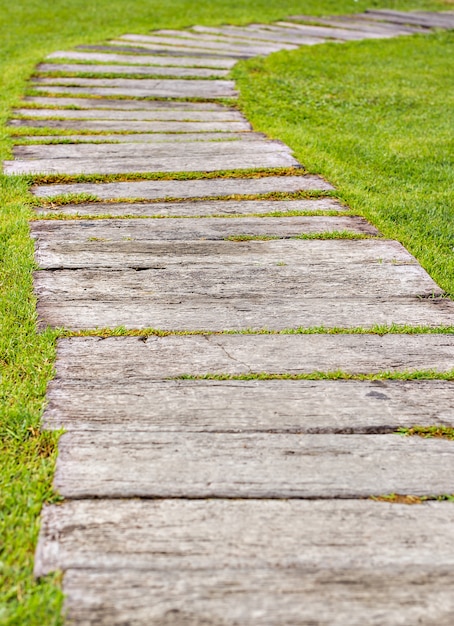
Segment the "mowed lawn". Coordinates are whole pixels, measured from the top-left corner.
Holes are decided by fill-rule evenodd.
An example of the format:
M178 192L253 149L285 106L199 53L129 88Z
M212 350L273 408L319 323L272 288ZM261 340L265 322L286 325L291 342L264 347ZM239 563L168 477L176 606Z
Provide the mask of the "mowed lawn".
M369 218L383 233L404 243L448 293L454 293L453 162L453 34L440 33L394 40L321 45L239 64L233 71L241 91L241 106L256 128L286 142L310 171L320 173L337 186L339 195L357 212ZM51 490L56 437L39 431L46 385L53 373L55 331L36 333L35 302L32 289L33 249L26 222L32 214L28 177L0 178L0 385L1 395L0 420L2 467L0 474L0 624L23 626L60 624L61 597L58 575L36 583L31 576L38 529L38 516L42 503L59 499ZM171 3L155 0L99 0L89 3L78 0L0 2L0 158L10 156L10 137L5 125L12 107L17 104L36 63L52 51L84 43L95 43L125 32L145 32L154 28L173 28L197 24L246 23L250 21L268 21L296 13L321 14L356 12L368 7L430 9L453 8L452 3L423 1L283 0L277 4L268 0L177 0Z

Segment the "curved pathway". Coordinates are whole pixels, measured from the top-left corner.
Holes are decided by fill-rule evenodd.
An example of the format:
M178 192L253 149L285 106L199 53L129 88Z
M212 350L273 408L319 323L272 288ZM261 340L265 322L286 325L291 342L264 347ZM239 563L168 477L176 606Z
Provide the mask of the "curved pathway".
M321 19L299 16L269 25L157 31L149 35L126 35L106 44L53 53L37 70L32 90L11 122L21 137L4 169L9 174L124 174L126 181L40 184L32 192L47 201L31 228L40 270L34 274L40 324L82 331L123 325L137 336L83 336L59 340L56 378L50 383L44 427L66 429L60 440L55 485L65 502L44 508L35 574L63 570L69 623L80 625L277 625L451 624L454 611L454 508L451 502L433 501L413 506L369 499L390 493L438 496L453 492L454 449L452 441L395 436L396 429L417 424L454 426L454 383L441 378L454 368L454 336L443 334L373 334L366 331L380 325L454 326L454 306L409 253L332 198L332 186L317 176L307 176L286 145L253 132L241 113L224 99L237 97L227 72L240 59L323 42L392 37L454 26L454 13L371 11L361 15ZM127 175L167 172L212 172L212 178L154 180ZM439 373L439 379L411 380L411 371ZM341 328L351 334L320 332L320 328Z

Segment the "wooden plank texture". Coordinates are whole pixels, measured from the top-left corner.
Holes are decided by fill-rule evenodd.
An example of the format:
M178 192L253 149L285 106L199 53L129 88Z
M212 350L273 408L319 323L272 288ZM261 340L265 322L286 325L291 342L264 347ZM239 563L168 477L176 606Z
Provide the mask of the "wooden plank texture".
M221 112L227 109L224 105L214 102L194 102L188 101L162 100L155 99L151 100L136 100L105 98L50 97L43 96L26 96L23 101L26 105L31 104L39 104L45 107L76 107L84 109L94 109L99 108L107 110L111 109L116 110L157 110L162 109L171 110L198 111L214 111Z
M440 626L450 626L454 609L452 589L454 578L449 570L411 568L407 565L378 571L355 566L330 572L302 569L289 570L284 568L235 570L216 569L216 563L212 570L162 572L158 571L117 570L114 577L108 572L72 569L65 574L63 586L70 623L79 626L122 626L126 623L135 626L187 626L197 624L216 626L239 624L246 626L292 626L304 624L324 624L332 626L363 626L367 624L392 624L396 626L406 626L410 624L436 624Z
M286 152L270 152L258 150L250 153L241 146L235 152L228 154L223 154L220 148L217 154L196 156L175 154L167 156L142 155L138 156L117 156L77 158L73 157L64 158L4 161L4 173L9 174L67 174L71 175L82 174L99 174L165 172L210 172L223 170L281 168L300 166L295 158ZM140 151L135 147L136 152Z
M36 240L36 248L42 267L46 266L45 255L49 245L53 249L74 242L116 241L120 242L125 240L144 241L162 240L169 241L186 241L195 239L204 240L223 240L227 237L240 235L261 236L274 236L278 238L287 238L294 237L302 233L314 233L338 231L347 231L360 234L378 235L378 231L363 218L351 216L309 216L278 218L274 217L230 219L216 218L197 219L149 220L145 222L141 219L133 220L92 220L62 222L41 220L30 223L32 237ZM42 256L39 250L43 250Z
M115 497L212 498L354 498L391 493L426 495L452 494L454 486L454 447L449 440L391 435L371 435L259 433L217 433L143 432L111 432L107 438L105 433L72 431L61 436L58 446L59 452L53 484L58 493L65 498Z
M22 135L21 138L35 144L42 143L60 142L79 143L160 143L164 142L177 143L189 141L205 142L206 141L253 141L266 140L265 136L260 134L246 131L240 132L214 132L192 133L147 133L99 134L47 135L34 135L26 136ZM73 132L77 133L77 129Z
M136 182L95 184L87 183L69 184L39 185L33 189L33 193L39 197L45 197L49 198L63 194L92 194L101 199L139 198L153 200L168 198L186 198L218 197L236 195L249 195L264 194L274 192L294 192L308 190L333 190L333 186L318 176L306 175L304 176L289 176L285 177L271 176L256 178L213 179L180 181L176 180L168 181L144 181Z
M454 506L448 502L429 502L416 506L379 502L338 500L332 501L282 500L222 501L154 500L110 501L86 500L45 507L35 571L41 576L57 569L112 570L127 569L138 572L157 571L161 573L185 571L190 579L197 571L210 570L259 570L274 569L280 573L285 570L340 573L351 568L364 568L369 572L399 568L409 571L433 572L452 571L454 564Z
M229 624L288 626L305 623L360 626L373 623L403 625L418 623L449 626L453 609L452 565L453 506L448 502L433 502L414 507L368 501L237 501L119 500L103 502L86 500L45 508L35 571L39 576L60 568L65 572L63 589L67 597L66 604L72 624L119 626L126 622L137 626L210 624L218 626Z
M109 43L113 45L133 45L148 50L160 50L177 52L183 55L189 52L202 52L206 54L223 54L235 57L265 55L285 49L294 49L297 47L286 44L274 44L270 42L238 42L234 39L230 41L215 41L205 40L201 38L191 39L184 37L175 37L132 35L130 36L126 35ZM129 37L134 37L134 39L126 39Z
M57 376L62 379L69 378L87 381L99 380L108 381L119 380L125 382L140 372L143 379L159 379L186 375L223 374L237 375L259 372L286 374L310 374L316 372L334 372L340 370L353 374L371 374L386 371L394 372L428 370L447 372L454 368L454 337L450 335L425 334L421 335L310 335L241 335L174 336L141 338L135 337L114 337L103 339L96 337L71 338L59 340L57 356Z
M16 127L49 128L77 131L77 130L111 132L166 133L174 133L231 132L251 131L251 127L248 122L236 121L191 122L181 121L149 121L111 120L51 120L29 119L13 119L7 125Z
M330 198L319 198L321 199L276 201L271 200L227 201L170 202L140 203L105 203L99 202L75 204L68 204L36 209L41 214L62 213L66 215L107 215L120 216L124 215L145 216L188 216L231 215L263 214L275 212L309 211L347 211L346 207L334 199Z
M135 110L129 111L93 109L76 110L62 109L58 110L52 109L17 109L12 112L16 115L32 118L62 119L63 120L72 119L87 120L85 119L136 120L161 120L184 121L246 121L243 115L239 112L226 107L218 111L193 111L169 109L143 110Z
M251 155L258 156L265 153L272 153L277 154L282 153L291 154L290 149L282 143L277 141L259 139L258 141L250 141L245 145L234 142L225 142L221 145L217 142L186 142L182 144L154 144L148 143L142 146L135 144L99 144L95 145L83 144L72 144L39 146L18 146L14 148L14 155L20 159L42 160L65 159L82 159L90 160L97 157L106 158L121 158L134 157L138 159L148 156L153 157L165 158L188 157L199 158L205 156L215 159L219 156L232 155L239 157L243 155Z
M193 56L187 57L180 56L150 55L141 54L139 55L107 53L82 51L57 51L50 54L45 58L50 59L74 60L85 61L91 61L103 63L125 63L133 65L149 65L153 66L198 67L229 69L235 65L236 59L220 58L210 58L206 56L202 58L198 58Z
M231 98L237 97L237 92L227 87L223 88L208 87L216 81L200 81L209 85L203 89L198 89L193 86L182 89L171 84L163 87L162 82L176 83L176 79L167 81L163 79L155 81L160 85L156 85L153 89L139 84L135 87L115 87L73 86L33 85L33 91L49 94L65 94L65 96L104 96L138 98L195 98L206 99ZM190 84L196 81L182 81ZM85 80L101 80L99 79L82 79ZM147 79L143 79L138 82L142 82Z
M277 433L358 433L372 433L395 432L399 427L426 426L454 426L454 382L433 380L407 381L290 380L210 381L199 380L157 381L145 379L140 369L125 381L85 380L60 377L50 383L47 393L47 405L42 423L46 429L64 429L68 431L92 431L101 432L108 436L112 433L148 432Z
M211 78L215 77L220 78L228 75L228 70L201 68L167 67L161 66L139 66L107 64L103 65L97 64L92 65L84 64L56 63L41 63L36 68L37 72L53 73L57 72L72 73L107 74L116 74L120 75L125 74L158 75L164 76L185 77Z

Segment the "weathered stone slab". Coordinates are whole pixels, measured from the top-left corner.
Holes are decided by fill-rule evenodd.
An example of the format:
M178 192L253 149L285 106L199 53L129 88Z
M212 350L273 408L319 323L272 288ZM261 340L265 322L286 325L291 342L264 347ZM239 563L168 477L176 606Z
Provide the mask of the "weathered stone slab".
M40 575L59 569L107 570L132 569L138 572L157 571L162 575L184 571L190 579L198 571L239 571L275 569L279 573L292 570L296 573L335 572L339 574L349 568L365 568L369 573L396 568L408 571L451 572L454 565L454 506L449 502L429 502L416 506L369 501L306 501L302 500L236 501L208 500L203 502L186 500L120 501L82 500L46 507L44 511L35 572Z
M373 435L250 433L221 433L137 432L111 432L107 438L105 432L72 432L62 434L58 446L59 452L53 486L65 498L115 497L228 498L353 498L392 493L427 495L441 495L453 492L454 447L449 440L389 435Z
M399 25L371 20L364 19L366 16L356 15L337 15L333 17L325 18L318 16L312 16L301 15L297 16L292 16L285 18L288 20L293 20L305 22L313 22L319 25L322 24L331 27L346 29L351 29L362 32L383 32L392 34L394 36L398 36L415 33L424 32L418 27L413 27L405 25Z
M348 231L353 233L377 235L378 231L363 218L351 216L307 216L303 217L273 217L230 219L216 218L195 219L151 220L143 221L143 219L78 221L35 221L30 224L32 237L36 239L37 255L44 268L46 263L45 256L48 249L57 251L62 244L69 245L76 242L119 242L127 240L136 241L158 241L223 240L229 237L241 235L254 236L272 236L283 239L297 236L303 233L314 233L340 231Z
M200 102L165 100L134 100L106 98L82 98L60 97L28 96L23 99L25 104L40 104L44 106L75 107L92 109L94 108L124 110L153 110L166 109L192 111L216 111L221 112L226 110L225 106L215 102Z
M376 39L387 38L392 36L386 33L357 31L350 29L344 29L309 25L292 22L278 21L275 23L277 27L282 27L288 30L288 35L299 36L297 34L322 37L329 39L334 39L342 41L351 41L367 39Z
M124 215L147 216L166 216L170 217L185 216L234 215L261 214L276 212L309 211L347 211L346 207L332 198L319 198L321 199L283 201L261 200L245 201L215 201L147 203L105 203L99 202L83 204L68 204L37 209L40 214L51 214L56 212L68 215L107 215L120 216Z
M204 122L219 121L237 121L246 122L244 116L238 111L225 107L219 111L200 111L176 110L171 108L167 109L162 108L154 110L132 110L128 111L122 110L88 109L79 110L61 109L57 110L53 109L16 109L13 113L20 116L25 116L29 118L56 118L64 120L85 120L90 119L113 120L164 120L187 121L200 121Z
M241 335L174 336L141 338L133 337L113 337L109 338L87 337L64 339L58 341L57 366L58 378L85 381L102 381L107 385L111 381L120 381L124 383L140 374L142 379L151 380L187 375L222 374L238 375L259 372L286 374L310 374L316 372L332 372L340 370L353 374L370 374L386 371L407 371L430 370L441 372L451 371L454 367L454 337L450 335L425 334L421 335L350 335L346 334L330 335Z
M61 173L73 175L80 174L105 174L147 172L172 172L191 171L209 172L223 170L272 168L282 168L300 166L297 160L287 152L281 151L270 152L264 151L257 151L249 152L240 146L236 151L224 155L219 148L219 154L194 156L173 154L168 156L143 155L117 156L77 158L73 157L63 158L27 160L4 161L4 174L57 174Z
M101 232L95 221L92 225L75 222L65 225L54 221L47 227L47 231L73 232L74 240L68 239L65 244L58 240L53 248L51 239L47 244L41 240L38 245L37 254L41 267L52 268L90 269L99 268L124 269L129 268L147 270L161 263L170 268L197 268L214 269L240 266L261 269L279 267L277 271L282 278L304 268L313 272L327 270L327 280L336 267L356 267L365 274L375 272L394 272L396 277L407 274L421 277L420 285L439 295L442 291L400 243L390 240L304 240L228 241L207 241L207 236L214 239L231 234L242 234L244 220L225 220L225 230L219 230L217 218L210 219L207 227L204 220L189 220L182 218L180 227L194 238L189 240L183 233L183 240L178 241L181 235L173 232L179 222L133 221L128 228L129 221L119 221L118 226L109 230L109 237L91 237L92 233ZM293 233L305 223L303 218L285 218L280 233ZM274 218L259 218L255 227L246 219L250 229L273 228ZM157 240L164 234L175 241ZM260 226L262 219L266 220L267 227ZM77 232L86 232L80 240ZM278 220L275 232L279 232ZM39 223L34 228L39 232ZM362 288L358 284L358 294Z
M184 31L183 36L177 37L174 36L170 37L155 35L151 36L139 35L125 35L114 41L109 42L112 44L129 45L132 43L136 46L146 49L156 49L156 44L165 46L173 51L181 51L183 54L189 50L194 51L202 51L208 53L242 55L246 54L252 56L269 54L284 49L295 49L295 47L287 44L274 44L270 42L240 42L234 39L220 38L216 41L208 40L201 37L194 37L192 40Z
M35 68L39 72L54 73L54 72L77 73L104 74L116 74L120 75L125 74L157 75L181 77L203 77L207 78L218 77L224 77L228 75L228 70L201 68L196 68L147 66L115 65L98 65L59 63L41 63Z
M53 142L70 143L158 143L166 142L176 143L196 141L199 142L215 141L219 142L238 141L244 142L251 141L268 140L265 136L259 133L254 133L249 131L235 132L208 132L199 133L145 133L103 134L57 135L43 135L21 136L21 138L36 144L49 144Z
M283 153L290 154L290 149L283 143L276 141L260 139L256 142L250 141L245 144L234 142L224 142L220 145L216 142L188 142L174 144L170 142L162 143L147 143L139 147L137 143L107 144L72 144L29 146L15 146L13 155L18 159L29 160L83 159L91 160L97 158L135 158L138 162L145 157L167 159L192 157L196 160L206 156L215 159L229 155L235 155L241 160L243 156L249 155L258 157L266 153L279 154Z
M366 10L365 15L370 19L384 20L384 21L397 24L412 24L428 28L438 27L441 28L454 28L454 15L439 13L435 15L429 12L411 12L395 11L386 9L384 10Z
M41 326L65 327L74 330L123 326L132 329L153 327L168 330L184 331L201 330L220 332L224 330L307 328L322 326L326 328L373 328L376 324L387 325L437 326L453 324L454 310L452 300L423 298L412 284L404 289L389 271L379 278L373 273L358 295L351 295L354 279L361 281L360 273L349 272L346 278L341 276L342 267L334 273L333 279L322 282L319 289L331 287L335 281L346 284L347 295L339 285L332 296L322 299L316 295L317 287L316 280L322 280L322 271L314 272L313 282L304 272L294 272L292 277L264 277L260 269L245 272L246 276L236 286L231 275L227 278L219 271L203 270L203 279L199 279L196 266L191 270L166 269L162 263L152 270L141 271L138 277L136 270L118 271L63 270L56 272L40 272L35 275L36 290L39 297L38 314ZM192 289L177 290L182 280L195 285ZM399 289L399 296L388 295L392 288ZM297 281L305 279L299 292ZM413 286L415 294L405 295ZM268 298L259 288L269 290ZM379 294L373 291L377 285Z
M210 625L245 624L252 626L288 626L298 624L328 624L332 626L362 626L373 623L400 626L411 624L436 624L440 626L449 626L454 607L452 588L454 581L451 570L441 571L434 568L416 568L406 565L390 569L361 569L357 566L331 571L299 569L221 569L165 572L159 571L116 570L115 575L102 571L71 569L65 573L63 588L66 598L66 609L72 624L87 626L122 626L126 623L136 626L149 626L201 624L204 617Z
M49 198L63 194L82 193L92 194L101 199L108 199L137 198L153 200L168 198L187 198L218 197L234 195L249 195L264 194L274 192L294 192L308 190L331 190L335 188L318 176L307 175L303 176L289 176L283 177L273 176L257 178L209 179L181 181L176 180L168 181L144 181L128 183L82 184L71 184L39 185L32 190L35 195Z
M296 290L296 277L291 286L287 283L280 290L274 289L267 299L260 293L236 295L233 283L216 296L214 279L210 285L210 293L180 294L177 290L177 280L197 280L196 272L173 272L175 279L172 289L160 294L155 292L156 287L166 287L156 280L138 281L130 273L117 277L113 271L97 279L91 287L92 299L86 293L82 299L71 299L74 280L91 280L91 273L80 271L59 274L58 279L40 274L37 280L38 293L41 297L38 307L38 315L41 327L49 326L77 330L122 326L131 329L154 327L166 330L186 331L199 330L219 332L226 330L263 329L309 328L321 326L328 328L372 328L376 325L402 325L434 327L453 324L453 302L442 299L428 300L418 295L390 297L373 295L352 297L342 296L320 299L313 296L289 295L292 287ZM135 285L136 291L131 286L118 292L115 279L124 282L127 278ZM156 279L159 271L147 271ZM143 293L146 288L151 292L147 299ZM241 291L248 287L242 282ZM108 292L115 289L112 297Z
M103 378L87 381L60 377L50 383L47 392L47 405L43 419L45 429L64 429L68 431L99 431L105 433L156 432L267 433L379 433L396 431L399 427L426 426L454 426L454 382L434 380L405 381L291 380L209 381L154 381L143 378L142 371L138 370L125 381L107 381Z
M119 500L113 501L81 500L45 508L35 572L40 575L59 569L65 570L64 587L70 619L76 624L119 625L127 622L143 626L153 624L196 624L206 615L212 625L234 623L278 626L323 621L327 624L361 626L374 622L394 624L433 623L449 626L453 608L452 583L452 550L453 506L449 503L428 503L413 507L368 501L257 501Z
M219 57L210 58L206 56L198 58L193 56L157 55L137 54L139 55L107 53L83 51L58 51L47 55L47 59L77 60L82 61L90 61L110 63L124 63L134 65L144 65L186 67L199 67L229 69L233 67L237 61L236 59L223 58Z
M38 120L19 119L10 121L7 125L15 127L50 128L78 131L97 131L149 133L175 133L226 132L237 132L250 131L250 125L247 121L242 122L216 121L211 122L161 121L95 120Z
M135 79L120 78L114 79L88 78L35 78L33 86L37 87L59 85L67 85L66 91L75 91L75 88L83 88L90 93L104 94L94 90L108 88L112 94L121 94L127 96L193 98L214 98L235 97L237 93L234 87L234 82L227 80L199 80Z
M247 59L257 55L256 51L241 52L222 49L211 49L183 47L172 46L163 44L152 44L130 43L119 41L109 41L107 45L78 46L79 49L114 53L125 53L133 55L158 55L173 56L177 57L181 56L200 59L207 58L225 58L237 61L241 59Z
M282 45L296 43L296 45L312 45L322 43L324 40L320 38L305 37L303 42L301 36L297 39L285 34L270 30L264 25L262 29L255 28L251 28L247 26L243 27L225 26L217 28L202 26L194 26L193 30L198 33L209 33L214 37L221 35L227 35L235 39L240 38L244 38L257 43L261 41L266 42L280 42Z

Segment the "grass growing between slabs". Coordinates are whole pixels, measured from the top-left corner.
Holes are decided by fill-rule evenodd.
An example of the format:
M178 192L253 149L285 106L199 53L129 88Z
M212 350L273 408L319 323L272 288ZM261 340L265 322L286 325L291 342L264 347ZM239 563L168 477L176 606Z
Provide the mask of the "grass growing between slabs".
M452 133L454 126L454 32L380 40L307 47L241 63L233 70L241 95L241 108L256 131L264 131L293 148L296 157L309 172L320 174L337 187L339 197L349 205L354 213L365 216L387 237L399 240L420 262L445 291L454 295L454 144Z
M449 174L446 137L449 121L451 75L447 70L453 42L450 34L398 41L319 46L289 54L283 52L265 61L252 61L236 70L243 95L243 108L256 125L286 141L310 170L324 175L339 187L340 194L355 210L371 218L387 236L398 236L420 259L445 289L453 291L448 275L452 268L448 261L446 223L453 217L446 203ZM37 517L42 503L55 500L50 484L55 460L56 434L40 433L39 426L46 385L52 375L57 331L37 334L34 296L32 292L33 250L26 220L33 218L28 191L28 177L0 178L0 307L1 333L0 337L1 397L0 417L2 468L0 475L0 542L2 546L0 572L0 624L12 626L51 626L60 624L61 594L52 577L36 583L31 576L38 528ZM13 3L0 0L0 88L0 159L10 156L11 138L5 124L13 107L17 106L37 63L48 53L84 43L95 43L130 31L142 34L154 28L178 28L197 23L209 25L278 19L292 13L349 13L371 8L437 9L449 8L449 2L426 0L325 0L322 9L319 0L283 0L279 5L263 0L201 0L197 3L181 0L168 3L158 0L131 0L126 14L124 0L98 0L90 5L80 0L57 0L50 6L37 0ZM420 373L419 377L437 377L433 372ZM42 134L41 130L25 130L24 134Z
M59 624L57 617L61 603L61 595L50 577L38 585L32 579L33 561L38 529L37 517L44 501L50 502L56 499L50 486L55 461L57 436L53 433L42 433L39 428L40 418L47 381L52 374L54 357L54 333L48 331L38 336L35 325L35 301L32 293L33 245L29 237L27 220L30 210L26 199L27 186L24 180L2 178L0 189L0 253L1 257L0 272L0 366L1 370L0 391L0 453L2 457L2 466L0 474L0 532L1 536L0 579L1 596L0 607L0 624ZM31 615L34 621L27 621Z

